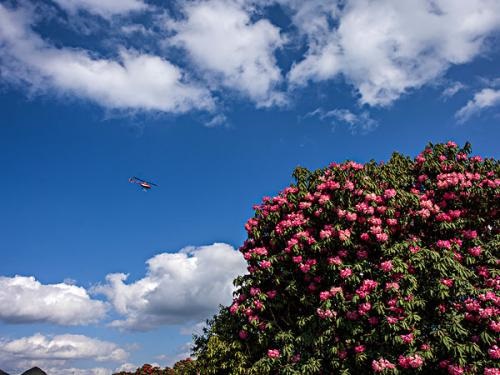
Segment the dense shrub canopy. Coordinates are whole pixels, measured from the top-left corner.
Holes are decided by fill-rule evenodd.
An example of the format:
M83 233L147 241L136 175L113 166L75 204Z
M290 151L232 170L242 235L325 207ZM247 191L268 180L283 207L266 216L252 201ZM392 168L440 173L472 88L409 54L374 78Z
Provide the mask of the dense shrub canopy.
M246 225L248 238L240 249L248 263L248 273L234 281L238 288L232 306L221 309L203 336L197 338L195 352L199 368L206 374L353 374L390 373L499 374L500 280L498 273L500 170L497 160L470 156L470 145L461 149L453 142L429 146L413 160L395 153L387 164L371 162L364 165L349 161L313 172L298 167L294 173L297 183L287 188L274 198L265 198Z

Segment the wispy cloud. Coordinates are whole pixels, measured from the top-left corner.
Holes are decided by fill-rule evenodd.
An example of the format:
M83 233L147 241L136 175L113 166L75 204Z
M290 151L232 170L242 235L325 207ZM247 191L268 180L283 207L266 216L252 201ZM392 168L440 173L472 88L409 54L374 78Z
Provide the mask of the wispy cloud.
M465 89L467 86L460 82L453 82L450 84L442 91L441 96L444 100L446 100L452 97L460 91Z
M118 60L95 58L92 54L84 50L53 47L32 31L30 25L31 15L23 9L14 10L0 4L0 51L2 55L0 59L3 66L2 78L28 85L36 90L45 90L49 87L63 93L70 93L83 98L89 99L105 107L115 109L149 110L179 113L195 109L212 109L214 104L208 91L189 81L182 70L168 61L157 56L141 53L131 50L122 49Z
M142 11L148 8L145 2L141 0L104 0L106 1L98 0L54 0L60 7L73 14L81 10L83 10L107 18L116 15L124 15L134 11Z
M303 118L310 117L317 117L321 120L324 121L328 120L332 125L347 125L353 134L359 133L366 134L375 129L378 125L378 121L371 118L368 111L363 111L357 114L354 113L347 109L335 109L326 111L321 108L315 110L306 114Z
M459 123L464 123L468 121L472 116L479 115L483 110L494 107L500 105L500 90L489 88L485 88L475 93L473 98L467 102L467 104L461 108L455 113L455 117Z

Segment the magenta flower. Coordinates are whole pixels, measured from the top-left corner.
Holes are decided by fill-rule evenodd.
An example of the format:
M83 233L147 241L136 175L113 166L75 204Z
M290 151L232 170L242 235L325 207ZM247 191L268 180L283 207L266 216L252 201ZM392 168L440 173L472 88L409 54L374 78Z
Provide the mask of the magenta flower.
M346 278L350 277L352 274L352 270L349 268L345 268L340 271L340 277L345 279Z
M389 261L385 261L380 264L380 269L385 272L390 272L393 268L392 261L388 260Z
M267 353L268 357L272 359L279 358L280 356L281 355L279 350L277 349L269 349Z
M469 254L475 257L476 257L480 256L482 252L482 248L479 246L475 246L473 247L468 249Z

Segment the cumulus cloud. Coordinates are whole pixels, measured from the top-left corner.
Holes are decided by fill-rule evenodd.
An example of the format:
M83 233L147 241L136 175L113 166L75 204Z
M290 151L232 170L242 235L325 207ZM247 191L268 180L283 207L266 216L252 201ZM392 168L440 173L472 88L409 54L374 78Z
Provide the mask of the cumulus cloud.
M350 111L351 110L340 108L326 111L321 108L320 108L308 113L303 117L318 117L321 121L328 120L334 125L347 125L353 134L360 132L361 134L365 134L375 129L378 125L378 121L371 118L368 111L363 111L357 114Z
M308 42L308 50L303 60L296 63L288 74L291 84L303 85L310 81L328 80L340 75L355 86L360 96L360 102L380 106L388 105L411 89L418 88L445 73L451 65L467 63L482 52L485 39L500 27L500 3L495 0L472 0L465 2L450 0L431 1L411 0L407 1L387 0L378 1L362 0L352 0L345 3L343 9L315 7L302 12L316 19L313 26L307 24L307 18L296 16L294 20L299 30L303 32Z
M83 369L84 368L73 368L75 367L67 368L48 368L44 367L44 371L51 375L69 375L67 374L76 375L110 375L114 372L107 368L99 367ZM134 370L135 372L135 367Z
M500 105L500 90L489 88L485 88L475 93L473 99L469 100L465 106L464 106L455 113L455 117L459 123L463 123L469 120L471 116L477 115L484 110L488 108L494 107Z
M235 277L246 272L246 263L240 253L231 246L223 243L216 243L212 245L197 247L187 247L176 253L163 253L155 256L147 261L147 272L145 277L132 283L126 283L127 275L122 273L110 274L106 277L107 283L94 288L95 292L104 294L113 305L115 310L125 318L113 321L111 325L120 328L136 330L147 330L163 324L179 324L206 319L217 310L219 304L227 304L231 301L233 288L232 282Z
M52 368L51 374L58 370L62 375L64 369L68 369L68 365L78 360L90 360L100 362L119 362L123 361L128 357L128 353L117 345L111 342L104 341L82 335L76 335L68 334L52 336L43 335L38 333L32 336L12 340L0 339L0 360L2 364L8 368L15 369L25 369L29 365L43 366L47 369ZM103 373L104 368L99 367L89 370L81 370L81 374L96 374Z
M225 87L237 90L261 106L266 106L283 103L284 97L275 90L282 77L274 55L276 49L282 46L284 41L278 28L265 19L252 22L251 11L235 1L215 0L204 1L186 2L183 8L184 20L168 22L168 26L177 33L170 42L183 47L196 67L206 73L208 77Z
M2 79L29 85L36 90L42 90L51 87L63 93L70 93L83 98L89 99L105 107L116 109L151 110L179 113L195 109L210 109L214 106L210 93L189 81L181 69L161 57L141 53L131 50L122 49L118 60L95 58L90 52L80 49L56 48L45 41L31 29L29 13L21 8L14 10L0 4L0 62L3 66L1 73Z
M142 0L104 0L106 1L98 0L54 0L58 5L70 13L75 13L81 10L108 18L114 15L125 14L134 11L146 10L147 6Z
M81 325L94 323L104 318L108 306L102 301L91 299L85 288L65 283L51 284L42 284L33 277L17 276L11 277L0 277L0 320L9 323L29 323L42 322L66 325Z

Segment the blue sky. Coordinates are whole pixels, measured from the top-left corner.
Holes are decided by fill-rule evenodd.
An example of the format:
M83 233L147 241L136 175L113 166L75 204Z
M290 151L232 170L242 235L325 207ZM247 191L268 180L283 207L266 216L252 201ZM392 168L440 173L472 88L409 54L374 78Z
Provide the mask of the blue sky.
M338 160L387 160L394 150L414 156L429 142L471 142L475 153L498 158L500 102L500 4L494 0L444 1L383 1L205 0L168 2L133 0L57 0L49 1L0 1L0 163L2 170L0 225L0 358L1 368L16 374L35 364L55 374L109 374L115 370L153 362L164 366L187 356L191 333L222 304L231 300L231 280L246 269L237 249L245 239L244 223L252 214L252 205L286 187L297 164L314 169ZM127 181L131 175L155 181L160 186L146 193Z

